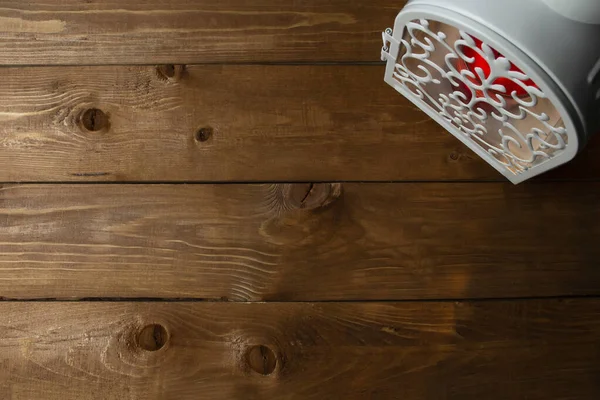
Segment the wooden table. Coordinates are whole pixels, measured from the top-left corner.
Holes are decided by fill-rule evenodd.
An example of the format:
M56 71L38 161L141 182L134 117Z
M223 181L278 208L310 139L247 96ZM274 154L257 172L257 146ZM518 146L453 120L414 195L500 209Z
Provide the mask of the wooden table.
M0 183L0 334L0 399L70 400L113 399L220 399L592 400L600 397L600 145L595 139L572 164L517 187L512 185L383 82L383 65L378 61L382 29L390 25L405 1L363 0L145 0L82 0L40 1L0 0Z

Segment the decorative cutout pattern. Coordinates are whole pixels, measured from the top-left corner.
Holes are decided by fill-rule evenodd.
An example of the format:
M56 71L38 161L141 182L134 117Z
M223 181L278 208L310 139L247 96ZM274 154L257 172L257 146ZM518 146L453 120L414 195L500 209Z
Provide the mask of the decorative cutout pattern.
M396 62L393 77L411 95L424 102L445 120L457 129L455 134L464 135L491 155L508 170L517 175L558 155L568 144L568 135L559 112L545 94L531 79L499 52L465 32L440 22L421 19L407 24L403 37L400 41L400 50Z

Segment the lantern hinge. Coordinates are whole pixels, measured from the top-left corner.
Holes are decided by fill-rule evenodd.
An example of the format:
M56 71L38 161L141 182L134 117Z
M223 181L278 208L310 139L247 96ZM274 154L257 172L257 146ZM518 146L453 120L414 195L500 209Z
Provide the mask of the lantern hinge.
M399 41L395 39L393 35L393 31L391 28L387 28L382 34L383 45L381 55L381 60L383 61L396 60L399 46Z

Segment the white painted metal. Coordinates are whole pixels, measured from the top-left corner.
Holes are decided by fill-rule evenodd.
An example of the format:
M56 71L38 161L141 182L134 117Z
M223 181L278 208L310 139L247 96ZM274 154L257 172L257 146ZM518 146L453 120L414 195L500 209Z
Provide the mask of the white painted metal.
M541 0L555 11L566 17L577 21L594 24L598 24L600 20L600 0Z
M556 12L556 7L550 7L551 0L507 0L490 2L479 0L411 0L398 16L394 28L383 33L384 47L381 58L387 62L385 81L408 98L514 183L521 182L571 160L595 130L600 128L600 104L600 59L600 24L581 23ZM597 37L581 36L596 32ZM556 29L564 29L557 37Z

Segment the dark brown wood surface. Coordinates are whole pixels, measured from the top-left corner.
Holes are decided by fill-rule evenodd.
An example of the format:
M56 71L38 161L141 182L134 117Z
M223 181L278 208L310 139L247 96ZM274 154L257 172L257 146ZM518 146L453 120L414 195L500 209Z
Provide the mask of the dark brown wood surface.
M0 88L0 181L301 181L439 179L500 179L494 170L465 150L460 143L383 83L383 66L198 66L169 68L138 67L8 68L4 70L4 83ZM86 110L98 110L107 118L91 128Z
M289 303L285 304L181 303L0 303L2 345L0 353L0 393L11 399L79 400L83 399L230 400L272 399L374 399L497 400L516 399L539 400L588 400L596 398L599 389L600 359L600 302L596 300L538 300L518 301L439 303Z
M515 187L383 82L384 65L380 63L381 34L405 3L379 0L222 0L97 0L25 1L0 1L0 400L292 400L296 399L511 400L592 400L600 398L600 141L593 139L572 164Z
M395 16L404 5L405 0L390 3L384 0L330 0L325 2L317 0L253 0L168 0L89 0L34 1L4 0L0 5L0 64L11 65L120 64L248 62L380 61L381 31L393 24Z
M600 240L600 183L530 184L433 184L205 185L5 185L0 192L0 291L7 298L57 298L120 297L198 298L241 300L375 300L513 297L600 294L600 248L596 245Z
M501 175L384 83L383 66L210 66L86 67L7 68L3 70L3 83L0 87L0 182L106 181L368 181L505 180ZM600 147L594 142L572 165L547 175L543 179L597 179L600 175Z

